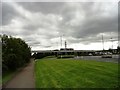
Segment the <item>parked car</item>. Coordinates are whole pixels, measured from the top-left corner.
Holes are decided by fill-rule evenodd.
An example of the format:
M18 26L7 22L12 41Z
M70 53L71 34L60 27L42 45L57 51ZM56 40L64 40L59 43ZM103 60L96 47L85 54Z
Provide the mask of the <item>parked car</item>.
M103 57L101 58L112 58L112 55L110 54L106 54L101 56Z

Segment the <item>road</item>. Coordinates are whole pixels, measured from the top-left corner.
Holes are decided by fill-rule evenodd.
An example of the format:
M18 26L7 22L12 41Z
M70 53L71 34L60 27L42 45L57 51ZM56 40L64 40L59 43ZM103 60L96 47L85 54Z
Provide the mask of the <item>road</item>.
M75 59L79 59L78 60L80 59L85 60L94 60L98 61L111 62L118 63L119 57L119 55L112 55L112 58L101 58L101 56L83 56L75 57Z

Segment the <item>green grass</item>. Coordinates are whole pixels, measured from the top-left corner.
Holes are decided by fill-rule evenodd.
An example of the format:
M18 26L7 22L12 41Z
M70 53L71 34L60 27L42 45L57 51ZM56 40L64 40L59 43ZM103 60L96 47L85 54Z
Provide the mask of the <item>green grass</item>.
M15 75L16 71L8 71L3 75L2 76L2 84L4 84L8 81L11 80L14 75Z
M40 59L35 64L35 78L36 88L113 88L118 86L118 65L117 63L103 62L92 61L82 60L70 60L64 59L58 60Z

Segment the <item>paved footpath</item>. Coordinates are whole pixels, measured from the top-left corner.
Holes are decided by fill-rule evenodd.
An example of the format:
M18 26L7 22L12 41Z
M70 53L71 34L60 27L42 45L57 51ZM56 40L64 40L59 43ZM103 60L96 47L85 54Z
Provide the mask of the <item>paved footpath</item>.
M6 84L4 88L35 88L35 84L34 75L34 62L35 61L31 60L31 63L30 63L24 68L16 75L15 76L15 77Z

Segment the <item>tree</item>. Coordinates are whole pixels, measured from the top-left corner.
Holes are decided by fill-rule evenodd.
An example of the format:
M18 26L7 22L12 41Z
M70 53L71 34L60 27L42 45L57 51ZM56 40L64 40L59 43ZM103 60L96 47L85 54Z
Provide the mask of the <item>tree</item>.
M2 37L1 35L2 41L2 64L3 62L2 69L5 71L9 69L12 70L18 69L17 68L21 67L30 61L31 54L31 50L29 46L25 43L26 42L19 38L10 37L12 36L3 35Z
M117 47L117 52L120 53L120 46Z

